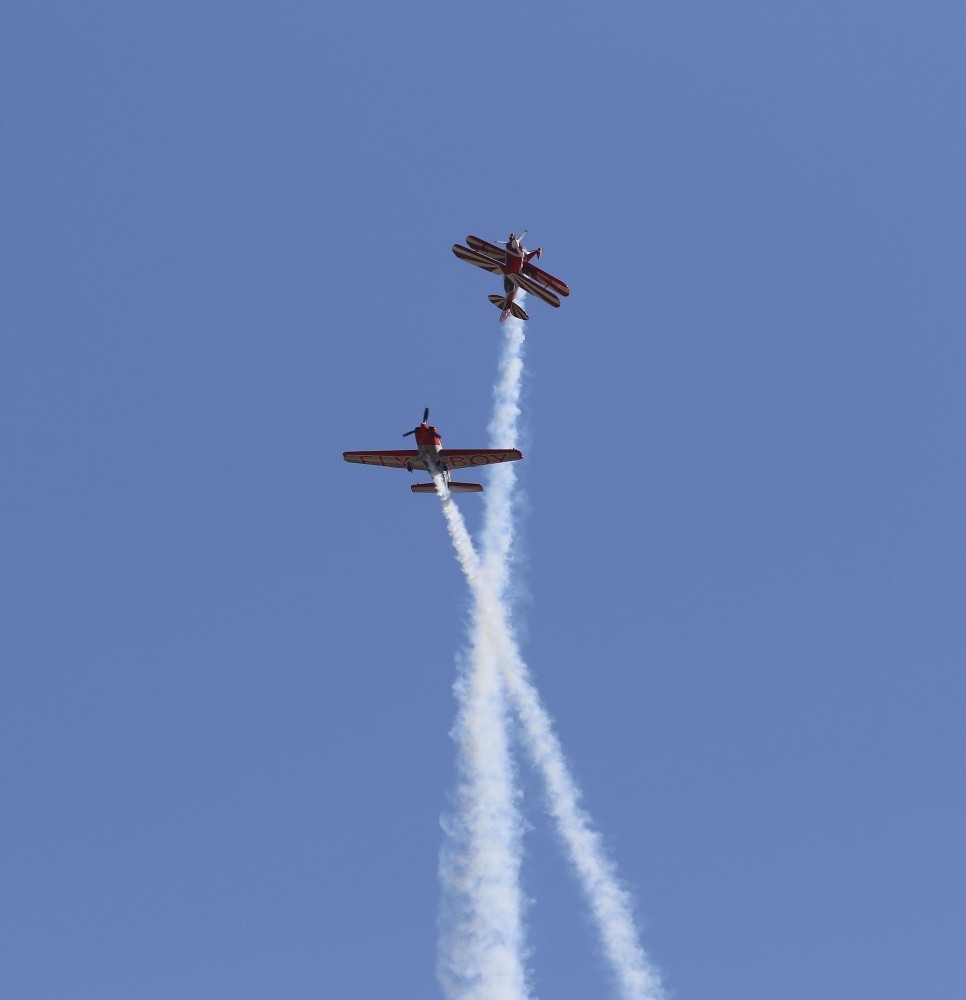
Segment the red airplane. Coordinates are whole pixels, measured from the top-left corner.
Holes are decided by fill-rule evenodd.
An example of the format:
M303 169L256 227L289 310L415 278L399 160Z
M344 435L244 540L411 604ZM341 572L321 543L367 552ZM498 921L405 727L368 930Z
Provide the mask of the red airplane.
M528 320L528 314L514 299L518 288L542 299L554 307L560 307L559 295L567 297L570 293L569 287L562 281L532 264L532 258L541 258L542 246L530 252L521 244L525 231L518 236L511 232L504 249L472 235L467 237L467 246L453 244L452 251L458 258L503 277L504 285L504 296L489 294L489 300L501 309L501 324L511 315L521 320Z
M518 449L488 449L464 450L442 449L442 441L437 428L428 423L429 409L425 408L421 425L404 433L404 437L414 433L418 450L360 451L343 453L344 460L351 463L405 469L409 471L420 470L429 472L431 476L443 476L451 493L483 492L481 484L452 482L449 475L452 470L468 468L519 460L524 457ZM411 484L412 493L436 493L435 483Z

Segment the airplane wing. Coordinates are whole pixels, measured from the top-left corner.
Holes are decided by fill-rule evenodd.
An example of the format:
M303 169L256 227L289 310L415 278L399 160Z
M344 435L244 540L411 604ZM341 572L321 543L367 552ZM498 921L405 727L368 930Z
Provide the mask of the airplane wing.
M524 274L515 274L513 279L523 290L540 298L555 308L560 306L560 301L556 294L537 282L533 279Z
M442 449L441 458L451 470L471 468L487 465L519 460L525 456L517 449L488 449L466 450Z
M499 261L493 259L481 253L458 244L454 244L452 248L453 253L460 259L496 274L503 274L502 266Z
M466 238L467 246L484 254L494 257L502 262L505 258L505 249L495 245L476 236L471 235Z
M365 451L344 452L343 457L345 461L356 464L378 466L404 469L425 470L426 466L420 457L418 450L394 450L390 451Z
M531 263L524 265L524 273L534 279L539 283L548 287L556 291L559 295L566 296L570 295L570 290L566 283Z

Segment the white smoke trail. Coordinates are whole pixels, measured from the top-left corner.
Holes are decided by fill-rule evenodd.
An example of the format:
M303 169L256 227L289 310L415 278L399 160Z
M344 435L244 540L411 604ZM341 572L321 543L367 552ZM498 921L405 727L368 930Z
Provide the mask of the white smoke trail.
M639 942L630 897L617 880L614 864L607 855L589 816L580 804L580 792L570 772L552 722L531 682L508 623L503 630L501 654L501 672L511 701L521 723L525 746L536 767L543 775L547 789L547 802L589 904L599 932L604 953L617 979L624 1000L660 1000L664 995L659 975L648 960Z
M659 1000L664 996L659 977L642 950L633 918L630 897L617 880L613 863L606 856L600 837L580 802L580 792L570 773L551 720L530 680L512 630L507 592L514 536L513 499L515 473L511 465L496 466L485 502L482 558L477 557L464 526L457 550L476 602L474 625L475 649L497 657L500 673L522 725L525 747L546 782L548 804L598 927L605 956L612 967L625 1000ZM490 430L493 447L512 447L516 445L522 370L523 324L515 320L508 323ZM448 513L447 520L456 545L457 536Z
M518 796L509 747L505 694L490 629L482 627L477 609L470 627L470 650L460 664L459 678L455 687L459 708L454 733L458 746L459 783L456 815L447 825L448 843L441 856L440 869L444 903L437 973L447 997L480 1000L525 1000L528 995L524 959L523 902L519 877L522 852L522 826L517 806ZM467 579L477 581L481 567L461 515L440 477L436 483L450 535Z
M490 483L484 499L483 558L485 570L499 599L504 597L509 580L514 534L513 502L516 474L513 462L495 466L491 471ZM518 423L523 370L524 322L512 316L505 325L505 336L499 366L499 374L494 389L494 408L489 426L490 446L497 448L513 448L518 446ZM526 296L522 292L520 298L521 306Z
M479 560L461 514L455 504L442 476L433 476L434 482L441 503L449 533L462 568L468 580L472 580L479 572Z

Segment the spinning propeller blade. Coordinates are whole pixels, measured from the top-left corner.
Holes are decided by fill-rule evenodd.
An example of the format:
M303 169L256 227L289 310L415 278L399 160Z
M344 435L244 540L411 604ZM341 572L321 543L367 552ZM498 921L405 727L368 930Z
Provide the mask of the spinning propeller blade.
M424 410L423 420L422 423L424 424L428 422L429 410L428 406ZM413 434L421 428L418 426L404 433L403 436L408 436Z
M497 240L496 243L502 245L508 245L514 238L519 243L521 243L528 230L524 229L519 235L511 232L509 240Z

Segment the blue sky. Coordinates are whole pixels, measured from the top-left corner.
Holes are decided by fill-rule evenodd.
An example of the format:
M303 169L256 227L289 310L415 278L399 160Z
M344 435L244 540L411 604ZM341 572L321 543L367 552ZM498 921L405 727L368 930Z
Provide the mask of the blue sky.
M3 27L1 450L4 475L0 700L0 994L24 999L439 996L434 973L441 818L455 784L452 682L470 605L436 501L410 495L408 476L342 464L342 449L398 447L427 404L450 447L484 445L499 341L490 277L455 261L448 247L471 232L492 240L524 226L574 293L558 311L531 300L526 353L521 571L524 652L623 881L634 893L646 948L676 999L957 996L964 978L964 583L964 267L963 9L952 3L549 4L514 5L12 4ZM535 996L607 995L610 983L580 897L524 761L525 877ZM460 505L476 528L478 497Z

